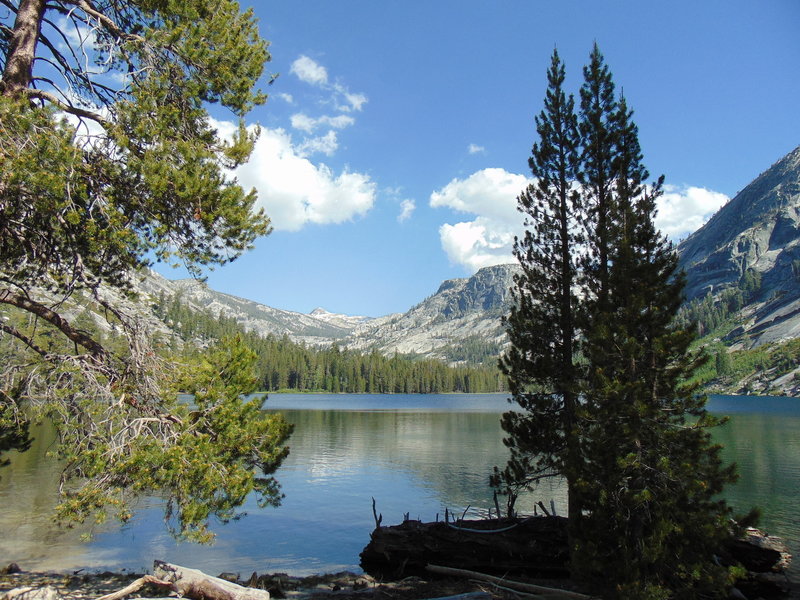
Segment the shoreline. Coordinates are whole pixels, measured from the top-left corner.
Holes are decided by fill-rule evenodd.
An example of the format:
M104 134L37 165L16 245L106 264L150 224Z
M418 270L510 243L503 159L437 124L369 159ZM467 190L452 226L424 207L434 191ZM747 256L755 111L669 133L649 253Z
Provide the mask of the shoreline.
M456 579L427 580L416 577L410 577L394 582L380 582L369 576L348 571L300 577L279 573L258 575L254 573L248 581L240 580L237 573L221 573L219 578L227 579L246 587L253 587L269 590L271 598L295 600L363 600L392 598L392 600L421 600L474 592L484 591L478 583ZM9 567L0 568L0 600L11 590L26 587L37 588L53 587L64 600L95 600L104 595L117 592L140 578L145 573L103 571L89 572L25 571L7 572ZM130 598L166 597L162 589L145 587L141 590L130 594ZM147 591L155 592L148 596Z

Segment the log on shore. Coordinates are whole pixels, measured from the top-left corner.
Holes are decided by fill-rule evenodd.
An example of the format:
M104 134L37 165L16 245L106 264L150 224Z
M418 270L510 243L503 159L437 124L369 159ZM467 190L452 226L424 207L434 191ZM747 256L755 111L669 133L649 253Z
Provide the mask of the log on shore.
M270 600L270 593L264 590L244 587L221 578L210 576L201 571L155 560L153 576L159 580L170 584L171 588L181 596L197 600Z
M424 577L426 565L431 564L483 572L492 575L559 579L569 577L569 559L566 518L541 516L522 519L513 519L425 523L413 520L394 526L379 526L372 532L370 541L360 555L362 570L377 579L393 580L412 575ZM720 557L725 564L739 564L752 573L782 573L789 565L791 557L782 540L749 528L742 537L728 542L725 548L720 549Z
M567 519L560 517L532 517L525 519L465 520L454 523L425 523L411 519L397 526L378 527L372 532L370 541L360 555L362 570L377 579L393 580L412 575L424 577L426 573L425 566L432 564L474 570L496 575L523 575L535 577L562 578L568 577Z

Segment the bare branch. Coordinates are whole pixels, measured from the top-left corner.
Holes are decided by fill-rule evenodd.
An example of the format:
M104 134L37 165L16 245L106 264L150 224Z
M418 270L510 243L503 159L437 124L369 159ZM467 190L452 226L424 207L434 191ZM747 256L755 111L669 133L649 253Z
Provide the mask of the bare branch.
M116 37L127 42L133 41L138 42L146 42L144 37L126 32L119 27L111 18L94 7L91 3L86 0L61 0L65 4L69 4L80 8L86 15L95 19L104 27L104 29Z
M69 339L87 349L97 359L103 360L108 354L104 347L88 335L74 328L63 317L46 306L23 295L6 288L0 288L0 303L8 304L24 310L41 318L56 327Z
M79 117L91 120L106 128L110 126L110 121L98 113L75 106L59 99L53 94L43 90L33 89L29 89L25 90L26 95L32 98L37 98L49 102L62 111Z
M40 347L29 337L20 332L16 329L4 323L0 323L0 330L18 339L31 349L41 356L45 357L49 354Z

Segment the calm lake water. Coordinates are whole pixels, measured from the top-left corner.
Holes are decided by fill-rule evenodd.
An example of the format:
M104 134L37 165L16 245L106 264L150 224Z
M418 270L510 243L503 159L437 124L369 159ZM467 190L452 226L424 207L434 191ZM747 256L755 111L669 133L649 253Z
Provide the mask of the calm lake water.
M404 515L432 521L446 509L460 513L469 505L473 511L484 511L493 505L487 479L494 465L503 465L507 458L498 416L509 407L503 395L273 395L264 407L283 412L295 426L290 455L277 474L286 497L279 508L258 509L254 501L243 508L248 514L236 522L215 526L216 542L212 547L175 542L164 530L160 500L148 498L130 523L96 532L92 542L81 542L81 530L58 530L49 522L57 484L57 466L45 457L53 435L45 428L38 429L35 447L25 454L12 456L12 465L0 470L0 565L15 561L27 570L98 568L148 570L156 558L216 573L223 571L247 573L283 571L298 575L347 569L358 570L358 556L374 527L371 498L375 499L384 524L400 523ZM714 396L708 406L714 412L731 415L730 422L715 435L725 447L725 458L739 464L741 480L725 494L733 506L742 513L755 504L764 509L763 528L786 539L797 556L800 548L800 399ZM552 499L560 515L566 513L564 489L557 485L545 487L522 505L523 511L539 499L548 505Z

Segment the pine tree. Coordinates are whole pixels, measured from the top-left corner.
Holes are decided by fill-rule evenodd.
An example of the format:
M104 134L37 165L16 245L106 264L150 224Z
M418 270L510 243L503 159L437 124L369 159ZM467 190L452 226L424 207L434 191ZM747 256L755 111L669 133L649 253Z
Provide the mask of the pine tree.
M0 320L0 343L14 347L0 366L0 439L24 445L24 419L46 416L54 421L62 442L57 449L63 459L62 516L82 519L95 509L102 520L108 507L124 520L130 516L128 490L144 493L124 467L131 459L162 475L163 489L151 489L176 502L177 531L205 538L204 519L215 514L224 518L231 507L219 505L221 490L243 489L257 477L249 468L254 455L272 456L278 465L283 454L272 451L284 438L255 435L241 417L250 413L227 400L217 385L216 407L239 414L209 425L238 428L245 443L222 448L223 431L210 431L193 458L199 463L220 462L196 489L190 509L178 497L185 492L170 460L194 427L190 414L170 391L181 367L156 354L141 323L109 299L133 292L132 279L154 260L180 261L196 275L204 265L226 264L270 230L268 217L255 207L256 192L242 189L227 173L249 157L257 133L244 127L246 113L267 98L256 86L269 55L253 14L233 0L189 0L178 2L22 0L2 3L0 33L0 306L7 315L27 314L37 325L29 327L27 319ZM107 340L73 322L76 307L96 303L119 334ZM208 117L211 105L230 114L241 125L230 141L221 138ZM186 332L198 329L198 322L185 322Z
M717 496L734 478L733 467L724 467L707 429L719 423L704 410L705 398L698 396L696 386L683 384L706 359L689 351L694 334L675 325L685 283L673 247L653 225L657 199L662 189L663 177L648 185L637 132L624 98L620 98L610 123L613 128L613 197L607 208L605 233L608 237L606 293L587 298L583 350L589 364L584 410L588 417L582 440L584 470L580 484L583 515L579 527L578 568L601 585L608 597L625 598L697 597L724 596L727 572L712 561L728 531L728 508ZM604 273L602 252L596 252L592 273Z
M512 290L514 305L506 321L511 345L501 360L514 399L526 412L505 414L502 420L511 454L508 467L493 474L494 485L529 487L554 472L566 478L569 494L571 567L577 576L591 580L610 598L718 597L725 593L728 573L712 561L727 531L729 510L719 496L725 484L735 480L734 469L721 464L720 449L711 442L709 429L720 422L707 413L695 386L685 383L706 359L688 350L695 334L677 324L684 283L673 247L654 227L656 201L662 192L663 177L649 184L632 115L624 98L616 98L612 77L596 44L584 73L578 136L559 134L575 130L572 106L563 93L564 70L554 53L544 110L536 121L540 141L534 145L530 165L537 182L519 195L519 208L527 214L525 237L515 243L515 254L523 269ZM574 192L574 182L580 182L580 194Z
M576 411L578 399L577 372L575 361L576 253L581 240L581 208L575 184L578 174L578 131L572 96L567 97L563 90L565 69L555 50L548 73L548 86L544 108L535 120L539 141L533 146L529 166L536 181L518 196L518 209L526 215L526 231L523 238L515 240L514 253L523 270L514 279L512 310L505 321L511 345L501 359L501 368L508 378L513 399L525 412L510 411L503 416L502 427L510 435L505 441L511 452L509 463L502 472L496 468L492 483L513 495L546 477L565 476L570 489L569 514L577 518L579 510L574 492L574 464L578 459Z
M588 221L585 225L588 231L589 255L584 258L582 266L583 287L596 298L599 305L604 305L607 296L610 246L609 233L609 222L614 200L613 194L616 126L613 121L617 105L613 79L596 42L588 65L583 68L584 82L580 90L581 105L579 122L581 155L581 167L578 174L587 214Z

